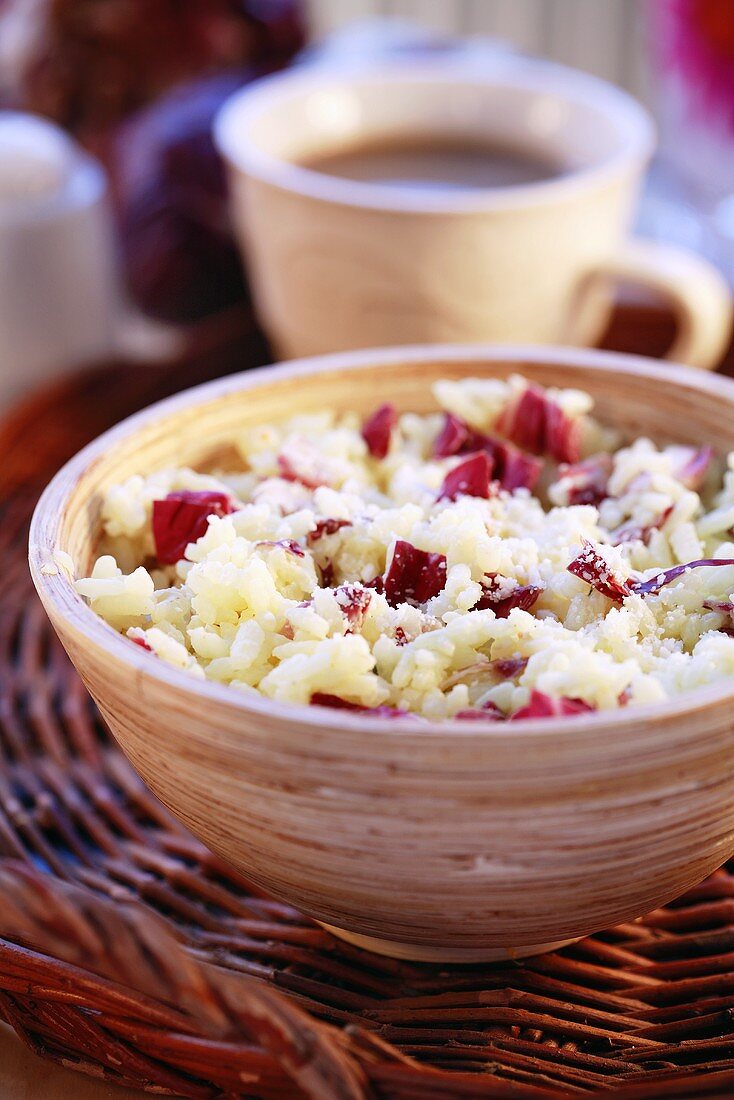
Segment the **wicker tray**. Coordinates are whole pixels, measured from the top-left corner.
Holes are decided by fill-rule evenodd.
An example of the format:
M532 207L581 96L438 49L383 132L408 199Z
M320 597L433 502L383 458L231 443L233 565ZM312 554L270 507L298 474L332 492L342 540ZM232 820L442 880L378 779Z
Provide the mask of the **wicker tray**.
M349 948L286 906L265 898L195 841L144 788L110 739L54 636L31 590L25 559L27 522L39 489L62 460L94 434L135 408L180 387L264 359L264 347L243 321L230 322L173 369L123 367L87 374L37 396L2 424L0 678L0 1014L38 1054L120 1083L188 1097L312 1097L318 1100L544 1097L606 1091L629 1098L734 1096L734 866L722 869L684 898L638 922L612 929L559 952L516 964L467 968L398 963ZM652 348L665 344L665 326L647 318ZM623 325L614 342L626 343Z

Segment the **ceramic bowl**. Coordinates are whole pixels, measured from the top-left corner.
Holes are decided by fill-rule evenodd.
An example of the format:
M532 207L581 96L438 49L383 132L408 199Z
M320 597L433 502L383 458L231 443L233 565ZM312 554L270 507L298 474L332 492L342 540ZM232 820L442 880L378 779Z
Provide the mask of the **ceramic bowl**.
M291 903L356 944L392 955L416 959L477 960L530 954L642 915L700 881L734 852L734 683L729 681L654 707L510 724L435 724L289 706L193 678L146 654L99 619L74 591L58 551L71 555L79 575L87 574L96 551L101 493L127 476L181 463L204 465L241 426L323 408L368 410L388 398L402 410L431 411L431 382L443 377L524 375L540 383L585 388L594 396L600 417L634 435L712 445L723 454L734 447L734 383L718 377L629 357L574 350L428 347L349 353L249 372L190 390L140 413L99 438L60 470L39 501L31 529L30 563L38 593L67 651L122 748L151 789L202 841L274 896Z

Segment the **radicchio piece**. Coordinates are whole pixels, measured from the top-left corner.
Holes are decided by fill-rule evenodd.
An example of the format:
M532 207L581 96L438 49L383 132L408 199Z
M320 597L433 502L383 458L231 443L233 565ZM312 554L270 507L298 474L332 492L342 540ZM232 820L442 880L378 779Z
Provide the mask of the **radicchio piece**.
M517 445L536 454L541 454L545 450L546 402L545 396L539 388L529 385L517 398L507 403L497 422L497 427L500 432Z
M492 661L490 666L493 672L504 679L511 679L523 672L528 663L528 658L524 657L512 657L510 658L499 658Z
M703 606L708 610L715 611L723 615L734 616L734 603L730 601L718 601L711 599L704 600Z
M499 483L501 488L509 492L519 488L527 488L531 490L535 487L543 465L542 460L524 453L508 443L495 439L474 430L465 422L452 414L446 413L442 430L434 444L433 454L436 458L486 451L492 465L492 475Z
M679 565L658 573L653 577L647 580L636 580L631 583L632 590L636 593L641 595L656 594L663 587L671 583L682 575L693 569L703 567L734 566L734 559L699 559L688 563Z
M729 622L719 629L730 637L734 637L734 604L730 601L725 601L705 600L703 606L708 610L715 611L724 616Z
M578 577L603 595L615 602L619 603L633 591L629 582L620 580L616 577L608 564L591 542L584 540L584 547L580 554L571 562L567 568L569 572Z
M500 582L500 575L496 573L487 573L487 582L482 582L483 594L473 610L483 610L492 609L497 619L505 619L515 607L528 612L537 601L543 589L537 586L529 585L518 585L506 596L499 595L505 588Z
M615 577L608 565L591 543L585 540L583 552L568 566L568 571L582 579L604 595L616 602L620 602L627 596L634 594L642 596L656 594L663 588L694 568L708 567L734 566L734 559L701 559L678 565L666 570L662 570L647 580L632 578L626 581L621 581Z
M458 720L465 721L497 721L505 719L505 713L492 701L488 701L479 709L468 709L457 712L453 717Z
M612 545L616 546L634 541L641 541L647 546L653 533L657 530L661 529L673 511L673 505L669 505L651 524L643 525L630 523L622 525L610 534Z
M389 450L393 430L397 424L398 416L395 407L389 402L379 407L365 422L362 429L362 436L366 443L371 456L380 460L385 458Z
M606 452L602 452L574 465L562 464L559 469L559 480L570 483L566 486L568 505L598 505L606 498L608 483L613 467L612 456Z
M314 530L307 534L307 541L310 546L323 537L332 535L343 528L352 526L351 521L343 519L331 518L326 518L317 521Z
M507 405L498 419L497 429L515 444L534 454L548 453L559 462L574 463L580 459L580 422L567 416L558 404L550 399L541 389L535 386L528 386L518 398Z
M152 527L157 559L160 564L174 564L184 557L186 547L206 533L208 525L208 517L214 515L222 517L235 511L236 507L233 501L227 494L213 491L184 491L171 492L165 499L153 501Z
M128 634L128 637L133 643L147 652L153 653L154 652L153 648L142 634Z
M533 690L528 704L511 715L511 721L530 718L570 716L593 712L596 708L581 699L565 697L554 698L540 691Z
M690 448L688 457L677 470L675 474L676 478L689 489L694 490L700 487L713 460L714 456L714 449L708 445L701 448Z
M433 445L433 458L440 458L449 457L461 453L472 438L474 433L465 422L453 414L445 413L443 426Z
M256 543L257 547L274 548L281 548L294 555L301 558L305 558L305 552L298 542L292 539L282 539L278 540L262 540Z
M518 488L526 488L532 491L535 487L543 467L543 460L527 454L508 444L497 444L497 451L495 455L496 475L503 489L510 492Z
M560 462L571 463L577 462L581 455L581 425L579 420L569 417L556 402L545 398L546 410L546 419L544 449L555 459Z
M492 493L492 478L493 463L486 451L481 451L472 455L452 469L446 476L437 500L444 500L455 501L461 494L478 498L488 499Z
M365 588L372 589L380 595L384 594L385 590L385 578L381 575L379 575L367 582L363 582Z
M477 449L481 448L487 452L493 463L493 475L503 489L510 492L518 488L527 488L531 491L535 486L543 466L543 460L519 450L507 442L477 433L473 436L472 441Z
M390 605L394 607L404 602L421 604L439 594L445 586L447 575L447 564L445 555L420 550L404 540L397 540L390 565L384 577L384 593Z
M328 559L321 567L322 586L325 588L329 588L333 587L334 575L334 568L332 559Z
M360 584L344 584L335 590L335 597L349 625L348 634L361 627L372 597L371 592Z
M317 692L312 694L310 698L310 704L330 708L368 714L372 716L389 718L398 717L415 717L411 713L397 708L393 708L384 705L372 708L343 699L333 694Z
M349 710L359 712L365 709L362 705L346 700L332 694L318 692L312 694L310 698L310 704L337 709Z

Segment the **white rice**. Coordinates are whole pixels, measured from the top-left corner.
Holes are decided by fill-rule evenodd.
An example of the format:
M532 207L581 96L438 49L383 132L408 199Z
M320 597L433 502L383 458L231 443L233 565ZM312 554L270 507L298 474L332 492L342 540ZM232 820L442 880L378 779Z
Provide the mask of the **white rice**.
M444 414L400 416L385 459L371 457L356 414L337 418L328 411L243 431L236 441L244 471L213 476L182 467L134 477L108 491L103 504L104 553L76 588L112 627L151 649L150 660L160 659L195 676L298 705L322 695L365 708L388 707L439 720L480 710L510 716L542 693L554 700L580 700L598 710L660 701L734 674L734 638L728 635L734 566L694 568L658 592L612 601L567 569L589 541L617 578L650 577L681 562L734 556L734 454L724 475L712 465L695 489L684 472L692 450L658 446L644 438L611 450L607 495L597 504L572 504L575 475L547 457L539 488L499 492L487 499L460 494L455 500L437 499L444 479L463 457L432 457ZM210 515L206 531L175 565L158 565L152 527L153 504L174 491L226 493L237 505L232 515ZM478 379L436 384L437 404L482 432L498 435L498 419L528 384L515 377L508 382ZM377 588L361 589L387 572L398 539L446 559L445 586L428 600L391 603ZM591 419L589 395L564 390L548 396L580 430L584 455L610 450L610 435ZM489 573L501 598L528 584L543 590L534 605L499 618L490 607L477 611ZM291 469L310 471L316 488L281 475ZM314 540L319 522L343 520L346 524ZM615 547L621 530L634 536Z

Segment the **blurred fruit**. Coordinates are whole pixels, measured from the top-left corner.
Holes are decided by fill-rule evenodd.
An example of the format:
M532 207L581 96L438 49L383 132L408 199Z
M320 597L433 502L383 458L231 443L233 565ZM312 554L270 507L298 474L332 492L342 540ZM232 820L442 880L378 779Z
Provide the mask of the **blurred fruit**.
M254 74L251 70L202 79L168 94L121 126L109 155L115 187L123 253L130 294L147 313L169 321L193 321L241 300L246 294L245 282L228 215L224 169L210 136L213 117L223 101Z
M211 139L211 122L220 104L241 84L286 65L305 42L301 0L0 0L0 92L4 101L56 120L100 157L109 171L120 226L122 251L130 294L143 311L171 322L192 322L247 298L246 285L229 220L223 169Z
M107 128L178 83L199 76L256 62L264 71L283 67L303 44L305 35L300 0L7 0L0 4L0 38L3 42L3 80L18 105L53 119L84 140L96 143Z

